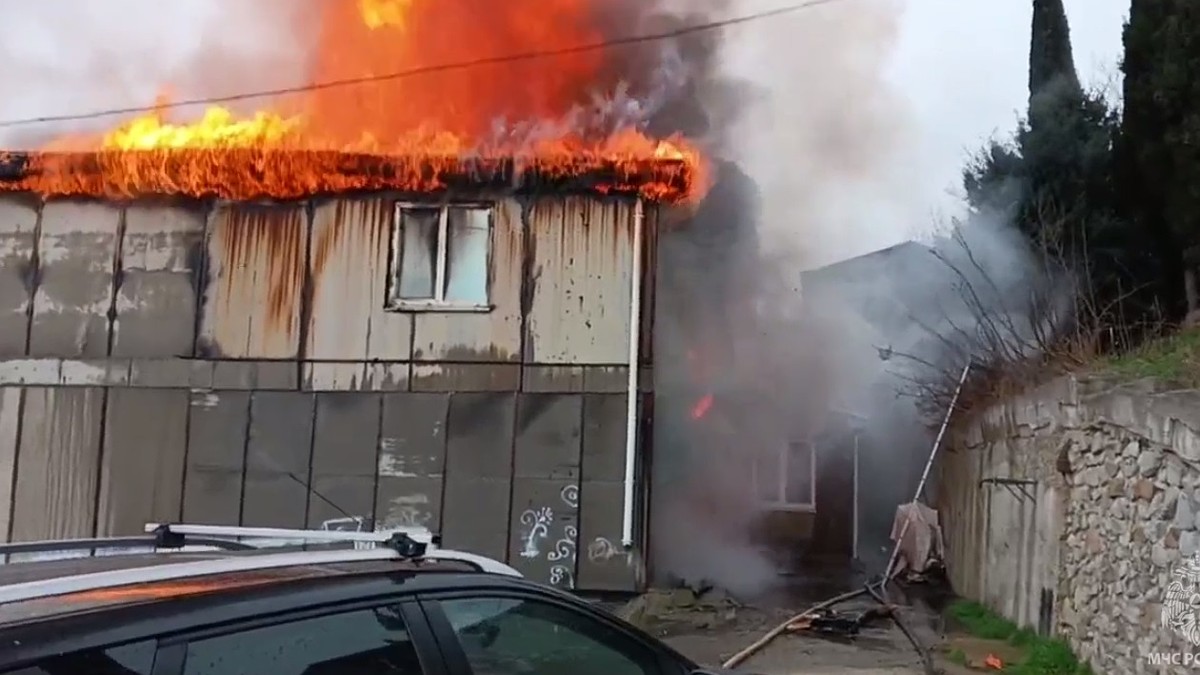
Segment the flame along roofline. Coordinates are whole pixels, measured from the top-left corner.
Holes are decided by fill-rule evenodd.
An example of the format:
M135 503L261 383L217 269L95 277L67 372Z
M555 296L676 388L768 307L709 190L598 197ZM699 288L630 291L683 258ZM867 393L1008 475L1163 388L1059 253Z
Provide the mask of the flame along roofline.
M133 151L45 152L37 151L0 151L0 192L28 192L44 197L90 197L121 200L155 197L219 198L233 201L301 199L320 195L375 191L425 194L464 191L495 190L510 193L625 195L662 203L680 203L694 199L702 182L701 166L685 159L608 156L597 153L480 157L461 157L426 155L390 155L336 151L280 149L189 148Z

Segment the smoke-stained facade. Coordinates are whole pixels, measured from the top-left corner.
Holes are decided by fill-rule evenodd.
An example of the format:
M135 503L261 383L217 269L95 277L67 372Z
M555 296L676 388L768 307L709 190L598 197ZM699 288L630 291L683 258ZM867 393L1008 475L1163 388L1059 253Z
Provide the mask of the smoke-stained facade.
M505 560L535 580L588 590L632 590L644 581L640 544L630 556L621 548L630 336L639 339L643 393L650 394L657 208L630 198L558 195L526 196L480 191L455 193L450 200L409 202L392 194L369 194L269 204L164 201L40 200L14 193L0 200L0 530L7 540L134 534L149 520L290 527L426 526L443 534L444 544ZM634 280L635 219L642 213L642 276ZM631 318L632 283L640 284L643 312Z

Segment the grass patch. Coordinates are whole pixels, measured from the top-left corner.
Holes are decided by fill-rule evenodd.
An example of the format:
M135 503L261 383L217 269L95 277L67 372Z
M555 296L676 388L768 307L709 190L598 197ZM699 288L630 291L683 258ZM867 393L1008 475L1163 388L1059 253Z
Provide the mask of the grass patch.
M1131 378L1151 377L1174 384L1191 387L1200 386L1200 329L1189 329L1163 339L1150 342L1126 354L1108 359L1102 365L1102 369L1115 374Z
M1024 652L1024 658L1015 663L1007 664L1003 672L1015 675L1094 675L1090 667L1080 663L1066 643L1061 640L1041 637L1031 630L1020 628L1012 622L998 615L979 603L960 599L949 606L948 613L965 631L978 638L988 640L1005 641ZM955 663L955 656L966 659L959 649L948 656Z
M970 601L960 600L953 603L949 609L950 615L961 624L965 630L976 637L995 640L1008 640L1019 632L1016 624L995 614L981 604Z

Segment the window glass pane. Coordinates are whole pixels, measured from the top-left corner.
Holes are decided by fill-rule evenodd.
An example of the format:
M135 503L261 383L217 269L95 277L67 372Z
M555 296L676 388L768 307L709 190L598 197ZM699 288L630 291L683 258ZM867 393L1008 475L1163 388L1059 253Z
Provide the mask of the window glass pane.
M76 673L91 675L150 675L154 660L156 645L155 641L145 641L125 645L51 657L34 666L8 671L7 675L64 675Z
M654 653L643 645L589 616L546 603L507 598L442 601L441 605L455 630L474 675L656 675L660 672Z
M435 298L434 290L438 244L440 210L435 208L402 209L400 223L402 238L402 247L399 274L399 285L398 296L402 299L417 299L426 300Z
M490 210L477 208L451 208L448 212L448 247L446 301L471 305L488 305L487 285L488 281L488 254L490 246Z
M375 609L339 614L256 628L213 638L194 641L188 644L184 675L330 675L346 673L357 675L420 675L421 670L416 653L397 607L383 607Z
M808 442L795 442L789 444L788 458L786 464L787 473L785 494L787 503L797 505L807 505L813 503L812 485L813 473L813 445Z

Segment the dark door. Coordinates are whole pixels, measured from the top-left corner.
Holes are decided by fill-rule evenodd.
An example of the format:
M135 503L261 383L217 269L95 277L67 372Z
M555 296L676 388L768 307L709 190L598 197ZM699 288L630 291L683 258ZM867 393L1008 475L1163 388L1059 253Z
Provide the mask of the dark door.
M853 555L854 517L854 456L853 439L846 439L839 442L820 442L816 444L817 449L816 496L815 500L816 508L811 551L814 556L836 558L849 558Z

